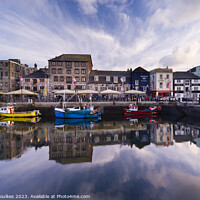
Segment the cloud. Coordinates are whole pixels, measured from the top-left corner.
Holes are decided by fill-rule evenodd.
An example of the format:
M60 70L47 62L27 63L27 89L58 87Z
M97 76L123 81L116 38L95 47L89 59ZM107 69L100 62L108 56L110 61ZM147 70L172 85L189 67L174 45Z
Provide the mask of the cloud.
M82 10L84 14L88 14L93 15L91 14L96 14L98 10L97 4L97 0L75 0L77 1L79 5L81 10Z
M164 56L164 57L160 59L160 63L164 66L168 66L173 67L175 66L181 69L185 68L188 64L188 62L190 62L194 59L199 57L198 53L200 49L200 44L197 42L190 44L179 47L175 47L171 55Z

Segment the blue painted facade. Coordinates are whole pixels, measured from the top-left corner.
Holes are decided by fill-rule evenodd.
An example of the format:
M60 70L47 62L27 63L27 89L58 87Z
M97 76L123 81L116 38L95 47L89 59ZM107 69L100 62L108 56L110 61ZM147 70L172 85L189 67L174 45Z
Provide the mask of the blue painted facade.
M131 89L136 90L142 91L146 91L147 96L149 97L150 95L150 73L141 67L136 68L133 72L132 70L131 79Z

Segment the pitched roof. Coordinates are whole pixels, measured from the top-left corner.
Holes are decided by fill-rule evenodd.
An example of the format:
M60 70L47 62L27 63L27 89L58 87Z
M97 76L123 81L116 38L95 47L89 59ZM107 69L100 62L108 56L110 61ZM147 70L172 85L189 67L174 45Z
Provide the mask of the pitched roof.
M188 72L174 72L173 74L173 78L178 79L198 79L200 78L192 73Z
M90 76L98 76L96 75L101 76L131 76L131 71L114 71L100 70L93 70L90 72Z
M48 78L48 75L42 70L40 69L30 74L23 77L24 78Z
M50 61L68 61L75 62L79 62L83 61L84 63L84 61L88 62L92 60L91 57L91 55L83 54L63 54L61 55L49 60Z
M132 72L143 73L148 73L148 71L139 66L140 67L138 67Z

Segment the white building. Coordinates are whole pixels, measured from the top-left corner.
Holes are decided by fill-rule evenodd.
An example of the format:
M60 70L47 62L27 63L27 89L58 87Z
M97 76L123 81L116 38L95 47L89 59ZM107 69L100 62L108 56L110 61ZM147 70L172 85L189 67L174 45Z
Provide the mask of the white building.
M197 76L191 73L187 72L175 72L174 75L174 96L179 99L184 98L188 98L197 99L200 95L200 77Z
M173 71L167 67L168 68L162 68L164 69L158 68L151 71L150 72L150 90L151 97L162 97L173 96Z

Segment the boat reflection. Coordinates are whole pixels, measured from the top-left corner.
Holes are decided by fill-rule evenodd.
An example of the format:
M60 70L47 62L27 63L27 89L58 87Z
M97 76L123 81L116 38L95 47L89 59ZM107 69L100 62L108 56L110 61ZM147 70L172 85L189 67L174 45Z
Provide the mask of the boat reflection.
M60 127L69 126L73 127L78 126L89 129L92 129L93 128L93 124L98 122L98 118L94 118L82 119L68 119L60 118L56 118L54 125L54 126L59 128Z

